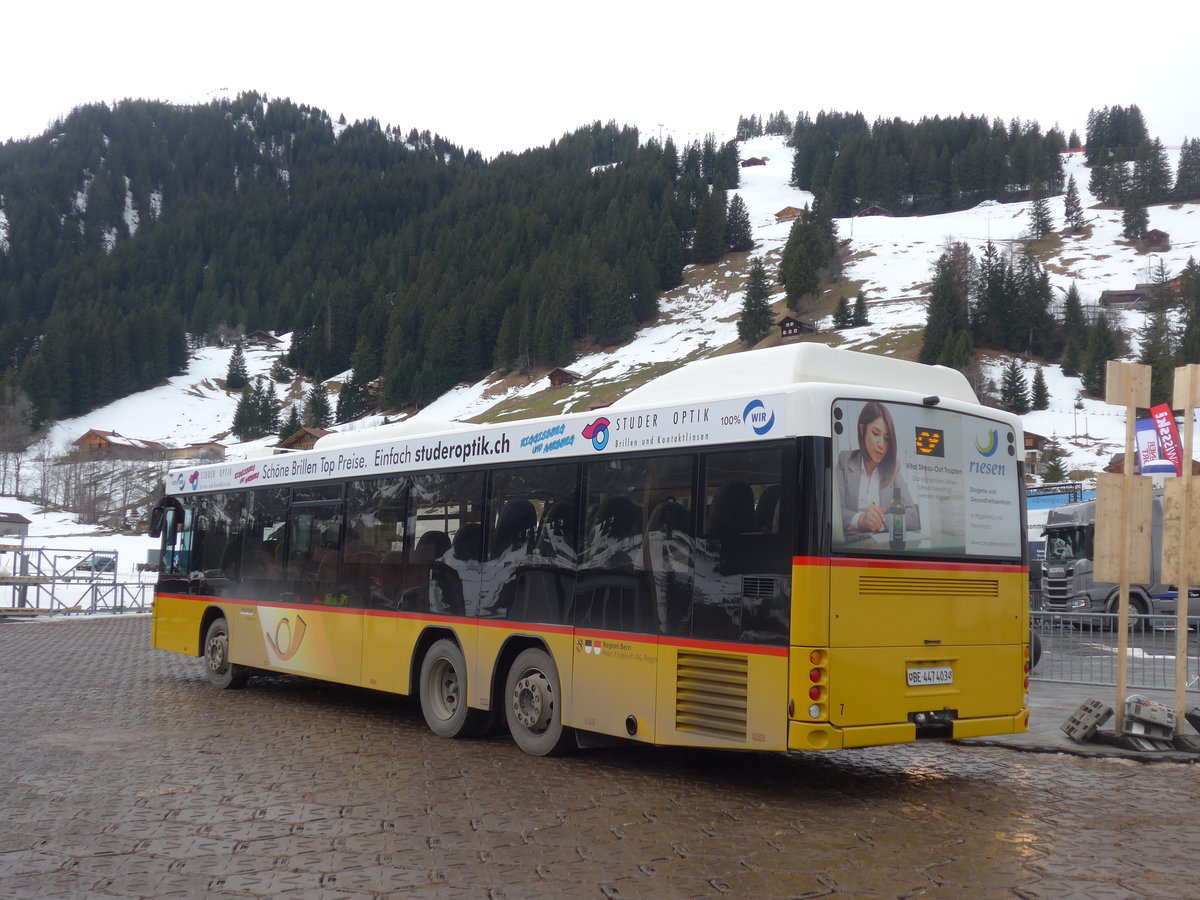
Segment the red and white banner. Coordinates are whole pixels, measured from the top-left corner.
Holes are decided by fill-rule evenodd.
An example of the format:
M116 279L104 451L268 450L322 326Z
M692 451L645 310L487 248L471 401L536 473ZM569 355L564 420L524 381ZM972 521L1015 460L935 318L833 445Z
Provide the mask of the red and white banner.
M1159 455L1163 458L1168 459L1174 464L1177 476L1182 476L1182 446L1176 422L1169 404L1164 403L1150 408L1151 417L1158 435Z

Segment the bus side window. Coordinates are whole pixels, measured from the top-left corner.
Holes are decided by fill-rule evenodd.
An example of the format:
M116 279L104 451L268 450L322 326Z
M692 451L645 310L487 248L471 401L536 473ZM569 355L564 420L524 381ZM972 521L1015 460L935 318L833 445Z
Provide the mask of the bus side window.
M694 599L694 635L703 638L773 643L786 642L788 635L791 561L794 554L790 511L792 501L782 485L791 485L785 474L789 464L794 468L794 451L776 445L746 450L704 453L704 523L702 547L704 566L698 565Z
M489 501L489 526L486 538L488 560L485 564L484 593L479 614L518 621L557 624L565 622L575 583L575 536L579 466L572 464L546 464L498 470L492 474Z

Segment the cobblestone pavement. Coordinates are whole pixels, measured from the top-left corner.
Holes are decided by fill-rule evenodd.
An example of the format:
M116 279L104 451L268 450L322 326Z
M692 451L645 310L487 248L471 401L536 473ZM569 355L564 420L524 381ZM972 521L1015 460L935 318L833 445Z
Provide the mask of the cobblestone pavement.
M642 749L590 751L551 760L526 757L505 738L445 742L430 735L412 701L283 677L259 678L240 693L210 689L198 661L150 649L147 617L0 624L0 684L3 690L0 785L0 897L9 898L450 898L718 898L722 897L1123 898L1196 896L1200 830L1194 826L1200 767L1024 753L993 746L931 744L797 757Z

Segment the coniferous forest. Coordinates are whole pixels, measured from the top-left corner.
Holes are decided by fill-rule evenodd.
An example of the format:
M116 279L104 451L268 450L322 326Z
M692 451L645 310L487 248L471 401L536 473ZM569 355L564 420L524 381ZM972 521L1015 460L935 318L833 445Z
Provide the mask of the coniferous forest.
M140 100L80 107L39 137L0 145L0 392L29 398L32 425L92 410L185 370L189 341L212 341L256 329L294 333L287 366L316 381L352 369L337 401L339 422L378 408L426 404L457 383L494 371L566 364L585 343L616 346L657 315L659 295L681 284L686 263L710 263L754 245L745 204L737 194L740 168L737 143L642 141L635 129L596 122L539 149L487 159L428 132L400 131L373 120L337 124L322 110L247 92L236 99L184 107ZM788 136L793 149L793 178L817 199L792 230L775 277L795 311L839 272L839 241L833 220L877 203L893 214L937 213L988 200L1034 199L1079 193L1075 184L1064 184L1060 150L1081 146L1077 134L973 117L866 121L860 113L778 114L740 119L737 139L768 133ZM931 311L923 355L953 364L981 345L1052 357L1086 354L1066 338L1072 332L1044 318L1049 302L1046 276L1033 261L988 253L982 261L949 257L935 275ZM1135 237L1145 202L1200 197L1200 140L1185 141L1173 187L1157 141L1150 141L1137 107L1108 107L1089 116L1087 142L1095 193L1129 212L1128 233ZM742 340L763 334L761 321Z
M686 262L715 260L728 251L726 209L739 172L736 144L641 142L635 129L595 123L540 149L486 161L434 134L392 131L375 121L336 124L321 110L252 94L189 108L143 101L81 107L41 137L0 146L0 208L8 228L0 236L0 377L30 396L36 422L79 414L184 371L188 337L201 340L244 328L295 332L289 364L315 379L355 366L355 381L374 384L374 402L386 407L428 402L462 379L478 377L494 368L566 363L579 339L615 345L656 315L659 292L679 285Z

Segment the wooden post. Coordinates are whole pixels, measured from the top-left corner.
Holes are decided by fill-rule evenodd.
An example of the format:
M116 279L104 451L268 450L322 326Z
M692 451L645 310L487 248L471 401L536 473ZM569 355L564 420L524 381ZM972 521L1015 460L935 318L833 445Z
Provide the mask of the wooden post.
M1192 569L1199 561L1189 551L1190 537L1200 533L1197 521L1200 517L1200 498L1192 498L1192 491L1197 484L1192 477L1194 410L1200 401L1200 364L1177 367L1175 371L1172 408L1183 410L1183 466L1180 478L1168 482L1164 505L1163 540L1163 574L1177 586L1177 611L1175 653L1175 707L1177 715L1176 735L1182 733L1186 698L1187 666L1187 618L1191 585L1200 584L1200 574Z
M1103 474L1098 478L1096 512L1095 580L1116 582L1120 585L1117 632L1118 642L1115 706L1117 732L1122 730L1128 674L1129 612L1129 590L1131 582L1150 580L1150 479L1146 476L1134 476L1136 415L1138 407L1149 408L1151 367L1140 364L1108 361L1106 369L1106 403L1126 406L1126 433L1123 475Z

